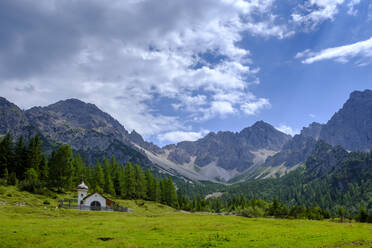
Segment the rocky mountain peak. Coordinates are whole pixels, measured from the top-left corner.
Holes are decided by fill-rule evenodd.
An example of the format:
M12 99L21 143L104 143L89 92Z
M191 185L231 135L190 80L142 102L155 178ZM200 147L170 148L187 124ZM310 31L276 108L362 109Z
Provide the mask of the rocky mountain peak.
M368 99L372 97L372 90L367 89L363 91L355 91L350 94L349 100L355 100Z
M45 107L35 107L26 111L26 114L29 120L33 122L43 133L53 134L53 138L56 135L61 137L67 133L70 135L88 131L89 130L108 135L116 136L120 140L124 140L128 133L120 123L108 114L99 109L98 107L93 104L86 103L77 99L69 99L67 100L63 100Z
M0 107L6 107L17 106L7 100L6 98L2 97L0 97Z
M357 151L357 150L366 151L372 149L372 90L366 90L364 91L356 91L350 94L350 97L340 110L336 113L333 116L322 129L320 133L320 138L328 143L332 145L340 145L348 150Z
M2 135L8 133L10 133L16 138L22 135L28 136L32 130L28 129L29 123L24 113L19 107L12 103L7 100L6 98L0 97L0 134Z
M280 150L284 144L288 142L291 138L291 136L284 133L276 129L271 125L263 121L258 121L250 127L243 129L238 135L240 139L244 139L254 149L259 149Z
M128 135L130 136L128 136L130 140L139 145L142 145L144 142L144 140L142 136L134 130Z
M301 131L301 135L305 136L306 137L311 137L317 140L319 139L321 130L323 126L322 124L316 122L312 122L308 127L304 127Z

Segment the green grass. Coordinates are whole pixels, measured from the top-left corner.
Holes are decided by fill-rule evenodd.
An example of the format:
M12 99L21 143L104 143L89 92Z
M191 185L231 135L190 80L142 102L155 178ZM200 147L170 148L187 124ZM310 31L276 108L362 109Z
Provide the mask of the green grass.
M315 247L372 247L372 225L357 223L339 223L328 221L261 219L252 219L241 217L185 213L156 203L141 201L118 201L124 206L135 209L133 213L95 212L72 210L56 209L57 201L64 195L58 195L57 199L52 199L42 196L17 191L14 187L0 187L0 247L144 247L264 247L294 247L298 248ZM50 205L43 205L44 200L49 200ZM16 206L23 202L27 206ZM102 238L110 238L104 242Z

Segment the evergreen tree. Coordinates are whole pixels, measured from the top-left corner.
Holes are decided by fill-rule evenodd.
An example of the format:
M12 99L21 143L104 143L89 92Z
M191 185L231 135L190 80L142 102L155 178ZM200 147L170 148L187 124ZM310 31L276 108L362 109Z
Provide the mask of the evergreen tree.
M366 210L364 209L366 208L360 208L359 214L357 218L358 221L361 222L367 222L368 220L368 214Z
M7 169L7 172L13 172L15 168L14 166L14 162L13 145L12 139L10 134L8 134L1 140L0 145L0 178L4 178L4 176Z
M110 160L111 173L111 177L114 178L115 178L116 173L119 171L120 167L119 165L115 160L114 156L112 156Z
M124 191L123 193L122 190L124 186L122 186L122 182L124 181L124 177L121 169L115 169L113 177L113 183L115 191L115 194L119 196L123 196L124 195Z
M165 178L160 181L160 192L161 190L160 197L160 202L164 204L168 204L169 189L168 186L167 179Z
M48 162L46 157L45 154L42 154L41 158L40 165L39 164L40 171L39 175L40 181L43 185L46 185L48 180L49 174Z
M39 167L42 159L41 146L41 141L39 136L35 136L30 140L27 152L28 158L28 164L27 168L34 168L36 172L39 172L40 168Z
M169 189L170 193L170 199L169 206L176 208L179 208L178 201L177 193L176 188L173 183L172 179L169 177L168 181L169 183L170 191Z
M178 200L177 193L175 187L171 178L169 176L168 180L167 178L161 180L160 186L161 190L161 202L167 205L171 206L175 208L178 208Z
M84 176L88 176L85 174L87 174L85 170L85 165L83 159L80 155L81 154L76 154L73 160L74 173L73 176L73 185L77 185L80 184L84 177Z
M105 186L105 179L104 175L103 170L100 164L97 162L95 169L95 179L96 183L95 187L95 191L101 192L102 194Z
M145 177L143 173L142 169L137 163L134 168L135 170L135 186L136 198L139 199L145 199L146 197L146 182Z
M156 179L154 177L155 193L155 199L153 199L157 202L160 202L161 200L161 191L160 182Z
M147 199L153 201L157 201L157 180L155 179L150 171L151 170L147 170L145 174L146 182L146 191Z
M32 192L37 192L40 186L40 184L37 172L34 168L29 168L25 173L25 178L21 183L21 189L23 189Z
M12 172L9 176L7 182L8 185L14 185L14 186L18 185L18 180L15 172Z
M17 178L18 178L21 180L25 179L24 178L25 172L26 171L28 162L27 161L27 150L24 143L24 139L23 136L21 136L18 141L16 145L15 154L15 170Z
M71 149L69 145L61 145L59 149L53 152L51 157L49 161L49 181L51 186L56 188L60 191L67 190L71 189L72 185L73 169L73 158Z
M135 199L136 197L136 185L135 170L131 163L129 161L126 166L124 170L124 182L122 185L122 192L124 193L124 197L128 199Z
M345 213L345 209L344 208L340 206L338 209L338 215L340 219L341 223L342 222L344 221Z

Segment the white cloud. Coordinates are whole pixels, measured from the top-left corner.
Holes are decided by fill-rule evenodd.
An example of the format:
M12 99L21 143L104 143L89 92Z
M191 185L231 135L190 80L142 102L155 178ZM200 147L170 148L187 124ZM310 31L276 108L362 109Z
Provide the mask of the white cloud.
M271 106L270 102L267 99L261 98L254 101L248 102L241 105L241 109L245 114L249 115L253 115L257 114L260 110L266 108L270 108Z
M223 115L234 113L234 109L230 102L212 102L211 109L212 113L217 113Z
M372 4L371 2L368 6L368 15L367 20L368 22L372 21Z
M337 47L324 49L319 52L311 52L310 50L306 50L303 52L297 54L295 58L301 58L306 57L302 61L302 63L307 64L312 64L312 63L324 60L333 60L340 63L345 63L349 62L352 58L359 58L356 62L357 65L362 66L366 65L372 62L372 36L370 39L362 41L357 42L353 44L346 45Z
M345 0L307 0L303 5L299 5L296 11L292 15L292 21L298 25L303 25L306 30L311 30L315 29L318 25L327 20L334 20L334 16L338 13L340 5L342 5Z
M103 2L98 0L64 1L29 1L15 0L10 4L5 4L7 15L0 15L0 23L9 23L2 18L17 19L18 26L5 28L3 36L8 37L0 46L0 92L6 97L25 108L37 105L46 105L61 99L74 97L93 103L115 117L129 130L135 129L146 137L155 136L160 133L186 130L185 121L200 121L212 118L223 117L230 114L256 114L261 110L270 106L270 100L254 96L250 90L250 86L259 82L258 76L259 68L255 67L251 59L249 50L241 47L242 33L248 33L254 36L284 38L294 34L284 26L276 24L278 18L272 14L275 0L200 0L196 1L184 0L168 0L148 1L136 0L126 1L112 0ZM166 101L179 112L175 115L157 110L155 105L162 101ZM202 56L206 54L212 54L223 59L214 61L205 61Z
M348 4L348 12L346 12L350 15L353 15L354 16L358 14L358 10L354 9L356 8L354 7L360 3L360 0L350 0Z
M293 129L289 126L285 125L281 125L278 127L274 127L278 130L282 132L290 135L293 136L299 133L299 131Z
M197 140L201 138L209 132L205 130L198 132L177 131L169 132L157 135L159 141L169 143L177 143L183 141L193 141Z
M310 113L309 116L311 118L315 118L317 116L314 114Z

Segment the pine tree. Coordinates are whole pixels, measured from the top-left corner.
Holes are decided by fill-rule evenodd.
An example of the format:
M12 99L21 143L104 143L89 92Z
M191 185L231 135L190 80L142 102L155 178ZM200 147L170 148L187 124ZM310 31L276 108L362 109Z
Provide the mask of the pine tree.
M146 182L146 195L147 199L152 201L156 201L156 184L155 180L156 180L151 173L150 170L147 170L145 174Z
M73 160L74 173L73 178L73 185L79 185L82 180L85 175L86 177L85 165L83 159L80 155L81 154L76 154Z
M97 162L95 170L95 179L96 183L95 187L95 191L101 192L102 194L105 186L105 179L104 175L103 170L100 164Z
M41 141L39 136L35 136L30 140L27 153L28 153L28 168L34 168L36 172L39 172L40 168L39 167L42 157L41 148Z
M114 178L115 178L115 176L119 170L120 168L119 164L116 162L114 156L112 156L110 160L111 172L111 177Z
M50 160L49 161L49 181L51 186L56 188L60 191L67 190L71 189L72 185L73 169L73 158L71 149L69 145L62 145L59 149L53 152Z
M155 197L154 199L156 202L160 202L161 200L161 191L160 184L158 180L154 178L155 192Z
M46 185L48 180L49 174L48 162L46 157L45 154L42 154L42 155L39 167L40 168L39 179L40 177L40 182L44 185Z
M122 191L123 187L122 184L123 180L124 182L124 177L121 169L116 169L114 172L113 179L113 183L116 195L121 196L125 193L123 192Z
M5 170L7 170L7 172L13 172L15 168L14 166L14 162L13 145L12 138L10 134L8 134L1 140L0 145L0 178L4 178Z
M169 176L168 180L169 194L169 203L168 205L173 207L175 208L179 208L178 201L178 199L176 189L173 182L171 178Z
M168 200L169 190L167 180L166 178L160 181L160 191L161 189L160 198L160 202L164 204L168 204Z
M34 168L29 168L25 173L25 178L21 183L21 189L23 189L32 192L37 192L40 186L40 184L37 172L36 171Z
M104 191L109 194L114 195L116 194L113 182L110 175L106 175L105 178L105 186Z
M342 222L344 221L345 213L345 209L344 208L340 206L338 209L338 215L340 219L341 223Z
M24 139L23 136L21 136L18 141L16 145L15 154L15 162L16 170L15 168L16 175L18 179L23 180L24 178L25 172L27 169L27 150L24 143Z
M14 185L14 186L18 185L18 180L15 172L13 172L9 175L7 183L9 185Z
M178 208L178 199L175 187L171 178L169 176L168 180L167 178L161 180L160 184L161 192L161 202L164 204L171 206L175 208Z
M145 199L146 197L146 182L144 174L141 167L137 164L136 164L134 168L135 172L135 186L136 198L139 199Z
M124 170L124 182L122 185L122 192L124 193L124 197L128 199L135 199L136 197L136 188L135 171L131 163L127 163L127 164Z

